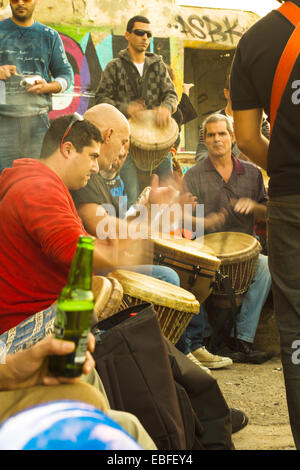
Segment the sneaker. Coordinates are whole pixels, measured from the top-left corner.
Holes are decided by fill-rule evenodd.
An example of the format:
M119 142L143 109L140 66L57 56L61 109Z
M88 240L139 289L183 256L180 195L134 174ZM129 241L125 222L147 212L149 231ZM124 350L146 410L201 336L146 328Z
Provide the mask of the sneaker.
M202 365L209 368L210 369L216 369L226 367L232 365L233 362L231 358L214 355L207 350L204 346L203 346L192 352L193 356L195 356L197 360L201 362Z
M203 370L210 375L212 375L211 371L206 367L202 365L200 361L197 360L195 356L191 353L189 353L185 356L188 358L196 365L202 369Z
M243 411L239 410L240 409L231 408L230 411L231 415L232 427L232 434L237 432L244 428L248 423L248 418Z
M232 358L233 362L246 363L257 364L261 364L265 362L273 357L275 353L272 351L267 352L254 349L252 344L242 340L238 339L231 338L231 339L224 348L221 349L222 353L226 353L228 356Z

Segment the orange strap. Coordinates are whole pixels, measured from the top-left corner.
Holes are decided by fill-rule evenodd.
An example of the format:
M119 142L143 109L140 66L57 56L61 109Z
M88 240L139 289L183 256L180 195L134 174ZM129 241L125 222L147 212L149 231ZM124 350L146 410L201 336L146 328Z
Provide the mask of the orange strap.
M299 54L300 34L300 9L295 4L288 1L279 7L278 11L286 17L295 27L295 29L288 41L277 66L273 82L272 88L270 108L270 134L272 131L273 127L281 100L289 78Z

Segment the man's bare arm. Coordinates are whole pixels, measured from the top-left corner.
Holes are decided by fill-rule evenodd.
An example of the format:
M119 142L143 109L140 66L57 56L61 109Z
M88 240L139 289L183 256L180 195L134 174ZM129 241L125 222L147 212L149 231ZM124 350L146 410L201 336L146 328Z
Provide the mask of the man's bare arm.
M235 133L237 144L240 150L253 162L263 169L267 170L267 159L269 142L267 138L262 135L261 128L263 113L263 109L257 108L253 109L238 111L233 111Z

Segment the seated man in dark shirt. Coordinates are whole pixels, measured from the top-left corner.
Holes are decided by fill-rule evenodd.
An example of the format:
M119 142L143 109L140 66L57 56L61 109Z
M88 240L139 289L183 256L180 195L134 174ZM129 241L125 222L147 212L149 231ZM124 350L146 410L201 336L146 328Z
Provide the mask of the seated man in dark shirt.
M121 194L123 186L123 181L119 178L118 173L125 161L128 152L130 131L128 122L125 116L116 108L109 104L102 103L91 108L85 113L84 117L96 125L101 132L104 140L101 150L99 161L99 173L92 176L84 189L71 192L77 210L86 228L92 235L102 237L100 225L103 220L109 215L106 210L110 204L110 210L109 214L116 229L116 236L118 239L118 232L120 225L126 226L126 220L124 220L127 208L127 198L125 194ZM151 264L147 264L129 268L134 269L143 274L149 275L173 284L179 286L179 278L176 272L172 269L165 266L155 266ZM161 189L166 194L172 193L172 188L157 188L151 192L159 197ZM137 250L141 248L143 240L136 240ZM119 242L126 244L126 239Z
M204 215L226 209L227 215L225 223L218 231L242 232L254 236L254 220L264 220L266 215L266 207L267 197L261 172L255 165L250 162L237 159L231 153L233 138L233 130L231 121L224 115L215 114L208 117L203 124L204 141L208 151L208 157L200 161L185 174L184 181L184 190L188 190L196 197L199 204L204 204ZM271 280L266 256L260 254L256 271L253 281L243 299L242 305L237 320L237 342L231 342L219 352L238 362L262 363L270 357L267 353L254 350L252 346L254 339L261 311L270 290ZM192 338L193 354L198 358L197 350L203 343L203 318L207 314L202 304L202 324L201 315L191 321L187 329L187 336Z

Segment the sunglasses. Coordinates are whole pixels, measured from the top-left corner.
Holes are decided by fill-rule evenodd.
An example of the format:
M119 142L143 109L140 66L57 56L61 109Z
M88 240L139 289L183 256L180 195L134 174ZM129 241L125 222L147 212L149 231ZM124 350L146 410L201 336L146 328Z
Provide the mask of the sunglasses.
M16 4L19 3L19 0L10 0L12 4ZM23 3L27 3L25 4L30 3L33 1L31 0L23 0Z
M145 35L146 34L148 39L149 38L153 37L152 36L152 32L151 31L147 31L142 29L134 29L136 30L132 30L132 34L133 33L136 35L141 37Z
M75 112L73 115L69 124L65 131L63 136L61 140L61 144L60 146L62 152L62 148L64 141L71 129L74 125L76 122L83 121L84 119L79 113Z

